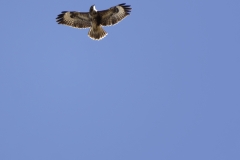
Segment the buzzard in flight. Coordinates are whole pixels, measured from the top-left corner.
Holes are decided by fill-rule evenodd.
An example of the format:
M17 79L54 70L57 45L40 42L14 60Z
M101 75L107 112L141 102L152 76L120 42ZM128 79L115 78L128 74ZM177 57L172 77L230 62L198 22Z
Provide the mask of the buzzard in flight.
M64 11L60 14L58 15L57 20L58 24L68 25L69 26L77 28L90 28L88 35L91 39L96 40L100 40L105 37L108 33L101 27L104 26L110 26L116 24L122 20L127 16L130 15L131 10L130 5L125 5L127 4L123 3L116 6L110 8L106 10L98 11L96 10L95 5L91 5L89 12L84 12L68 11Z

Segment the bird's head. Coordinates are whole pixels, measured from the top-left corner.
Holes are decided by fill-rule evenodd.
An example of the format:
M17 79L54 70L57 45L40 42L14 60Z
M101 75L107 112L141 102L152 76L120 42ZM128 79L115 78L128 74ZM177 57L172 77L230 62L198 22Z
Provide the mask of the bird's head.
M93 5L90 7L90 11L88 12L97 12L96 7L95 9L95 5Z

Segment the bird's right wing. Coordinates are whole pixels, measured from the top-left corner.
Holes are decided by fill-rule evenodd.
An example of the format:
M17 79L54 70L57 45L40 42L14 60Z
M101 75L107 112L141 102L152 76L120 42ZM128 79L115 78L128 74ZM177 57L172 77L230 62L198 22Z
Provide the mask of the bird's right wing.
M58 15L57 20L56 20L58 24L68 25L69 26L77 28L87 28L91 27L91 19L89 18L89 14L88 12L84 12L68 11L63 11L62 13Z

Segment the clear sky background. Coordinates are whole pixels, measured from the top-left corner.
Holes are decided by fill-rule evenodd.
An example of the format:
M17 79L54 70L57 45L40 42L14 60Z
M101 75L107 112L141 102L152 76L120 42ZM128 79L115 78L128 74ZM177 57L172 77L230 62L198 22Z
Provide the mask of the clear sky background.
M119 1L113 0L95 1L63 0L41 1L14 0L10 1L1 1L0 46L0 160L7 160L240 160L240 154L240 16L240 0L171 0L147 1L138 0ZM103 28L109 33L102 41L94 41L87 36L88 29L78 29L56 24L55 19L61 11L88 11L90 6L94 4L99 11L124 2L131 5L133 9L131 15L115 26Z

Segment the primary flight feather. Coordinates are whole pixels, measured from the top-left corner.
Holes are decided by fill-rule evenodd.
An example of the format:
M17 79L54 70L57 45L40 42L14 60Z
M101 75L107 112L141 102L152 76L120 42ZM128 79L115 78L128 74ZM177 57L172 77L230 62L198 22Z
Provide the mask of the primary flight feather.
M110 8L106 10L98 11L96 10L95 5L92 5L89 10L89 12L84 12L68 11L64 11L60 14L58 15L57 20L58 24L62 24L77 28L90 28L88 35L91 39L97 40L101 40L103 38L107 35L107 32L101 27L104 26L110 26L116 24L122 20L127 16L130 15L131 10L130 5L127 5L124 3L117 5Z

